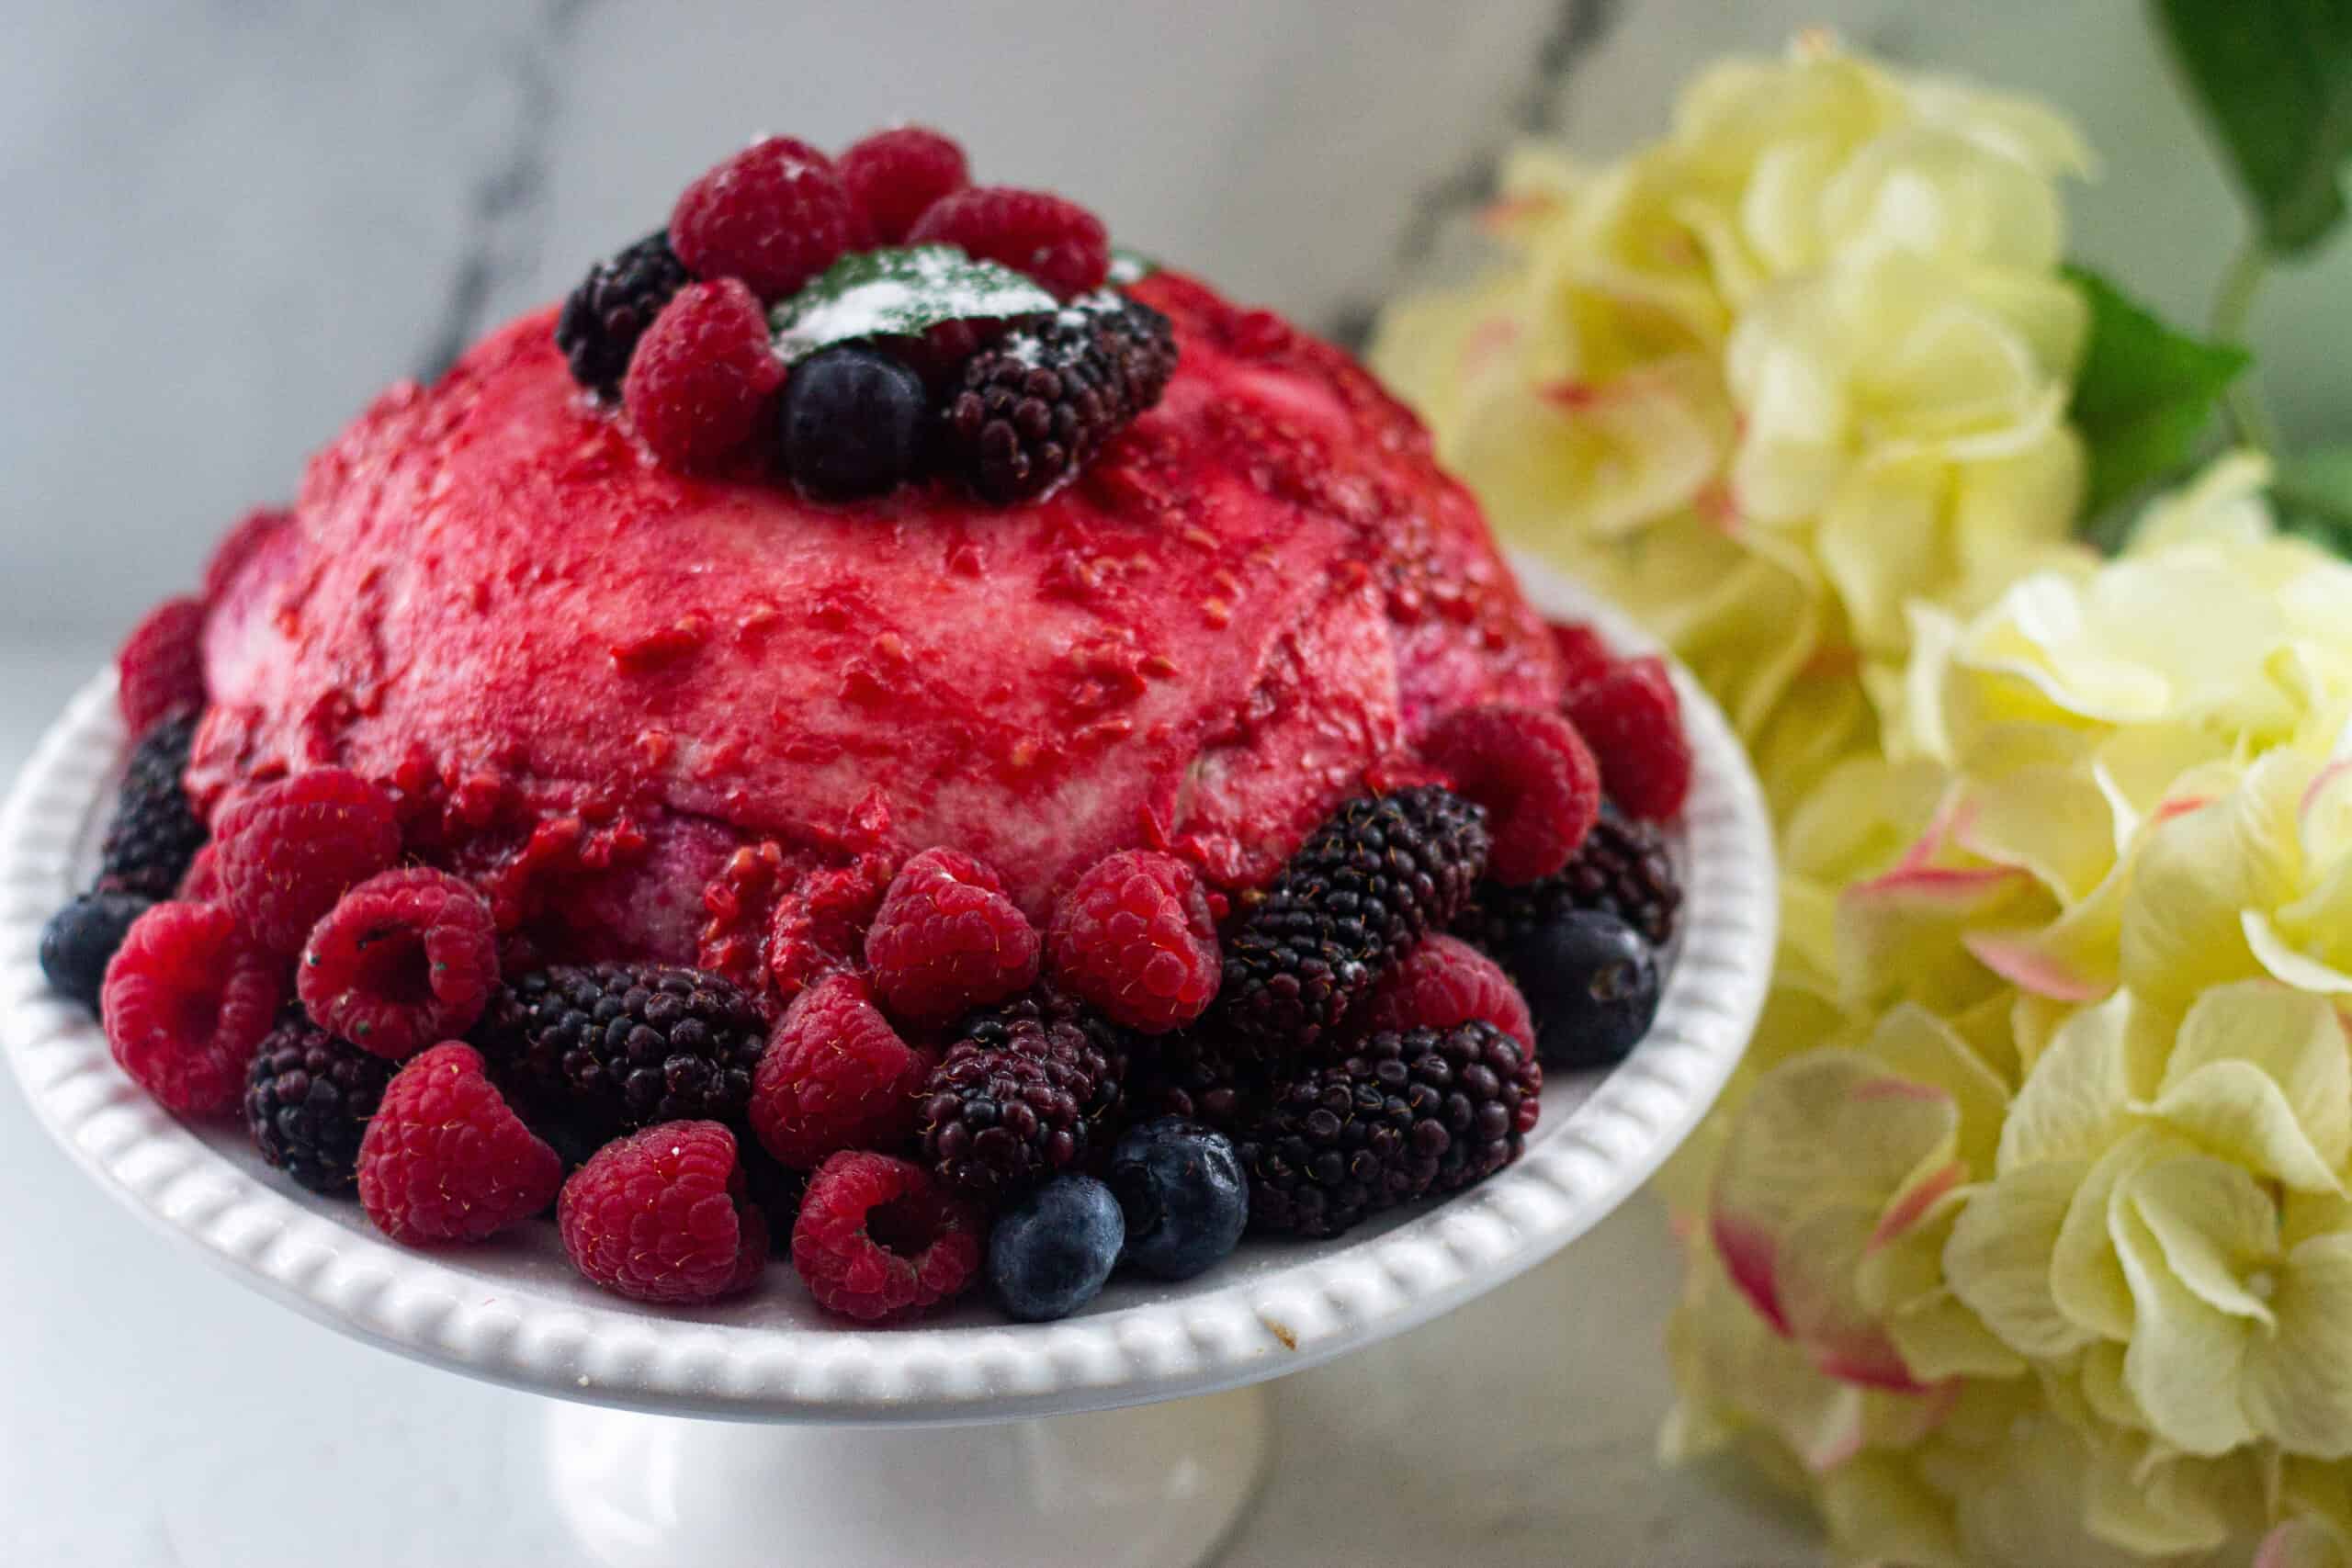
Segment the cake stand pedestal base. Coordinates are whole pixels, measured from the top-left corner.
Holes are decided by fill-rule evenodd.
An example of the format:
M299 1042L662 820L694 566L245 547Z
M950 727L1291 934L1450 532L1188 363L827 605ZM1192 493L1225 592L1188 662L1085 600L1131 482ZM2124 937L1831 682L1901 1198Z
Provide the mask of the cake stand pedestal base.
M552 1401L545 1414L544 1457L557 1513L585 1562L621 1568L689 1562L698 1568L903 1568L919 1562L987 1568L1194 1568L1221 1542L1256 1491L1267 1461L1268 1423L1264 1393L1253 1387L1216 1395L1061 1417L944 1428L770 1426L684 1419Z

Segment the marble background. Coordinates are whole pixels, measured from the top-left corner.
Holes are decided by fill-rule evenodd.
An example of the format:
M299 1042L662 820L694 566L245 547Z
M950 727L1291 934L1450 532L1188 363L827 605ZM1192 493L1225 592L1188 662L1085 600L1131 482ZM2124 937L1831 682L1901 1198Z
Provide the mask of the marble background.
M2072 107L2107 157L2106 177L2076 200L2078 254L2130 277L2169 310L2195 316L2237 232L2226 187L2169 85L2139 7L2107 0L1988 0L1964 7L1895 0L1253 0L1104 6L1100 0L622 3L617 0L122 0L90 6L0 0L0 299L1 638L102 649L143 604L187 580L211 537L243 505L288 491L303 458L392 376L429 371L489 322L562 291L590 258L654 225L684 176L763 127L838 143L887 118L921 115L958 130L988 176L1082 192L1125 238L1333 331L1360 326L1381 291L1424 263L1438 215L1476 199L1493 152L1524 129L1551 129L1599 152L1656 132L1673 84L1699 59L1729 48L1773 49L1796 26L1830 22L1867 47L2037 90ZM2257 317L2271 389L2295 432L2352 434L2351 246L2328 265L2279 280Z

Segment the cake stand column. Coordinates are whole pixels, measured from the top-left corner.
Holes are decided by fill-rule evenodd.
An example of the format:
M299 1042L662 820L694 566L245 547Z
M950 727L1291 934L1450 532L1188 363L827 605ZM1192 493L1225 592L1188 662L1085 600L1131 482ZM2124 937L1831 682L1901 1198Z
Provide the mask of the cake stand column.
M1256 1491L1267 1463L1268 1423L1264 1393L1255 1389L1091 1414L948 1428L758 1425L647 1415L559 1401L548 1403L541 1438L556 1511L585 1562L624 1568L676 1561L706 1568L904 1568L912 1563L954 1563L959 1568L1194 1568L1224 1540Z

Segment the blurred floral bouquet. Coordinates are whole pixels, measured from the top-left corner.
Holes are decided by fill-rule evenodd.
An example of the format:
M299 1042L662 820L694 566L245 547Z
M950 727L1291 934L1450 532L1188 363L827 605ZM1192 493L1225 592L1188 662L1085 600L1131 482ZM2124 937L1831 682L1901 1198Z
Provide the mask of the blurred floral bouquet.
M1565 561L1651 619L1724 702L1753 749L1781 823L1785 924L1775 996L1739 1079L1667 1178L1690 1266L1668 1340L1682 1397L1665 1438L1673 1455L1737 1449L1810 1496L1848 1561L1897 1564L2257 1563L2258 1568L2352 1568L2352 570L2327 548L2352 536L2352 452L2278 454L2233 338L2268 261L2320 244L2343 215L2339 172L2352 148L2352 11L2294 1L2164 0L2157 12L2249 198L2256 232L2221 291L2211 342L2165 327L2102 279L2064 265L2061 180L2090 172L2089 152L2052 111L1970 86L1897 73L1807 38L1782 62L1719 64L1689 87L1667 140L1606 168L1532 151L1512 160L1490 221L1508 260L1473 288L1399 303L1374 351L1509 537ZM2192 471L2196 449L2220 404L2242 449Z

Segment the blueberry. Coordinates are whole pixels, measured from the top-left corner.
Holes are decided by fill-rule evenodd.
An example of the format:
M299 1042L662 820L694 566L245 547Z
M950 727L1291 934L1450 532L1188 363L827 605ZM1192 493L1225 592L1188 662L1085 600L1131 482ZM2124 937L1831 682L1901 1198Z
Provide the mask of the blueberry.
M79 897L51 918L43 931L38 956L44 974L52 988L96 1012L107 966L133 922L153 904L145 897L121 892L96 892Z
M1118 1140L1108 1177L1125 1213L1127 1238L1126 1261L1165 1280L1182 1280L1197 1275L1229 1255L1238 1244L1248 1221L1248 1182L1233 1144L1222 1134L1178 1117L1167 1116L1136 1127Z
M926 395L921 377L910 367L868 346L849 344L820 351L792 368L786 387L781 418L784 457L788 471L805 493L822 500L845 500L883 493L913 474L919 458Z
M1579 909L1526 933L1509 951L1504 964L1516 978L1536 1021L1538 1058L1547 1067L1572 1069L1611 1065L1623 1059L1647 1032L1659 1005L1661 984L1655 951L1641 935L1615 915Z
M1014 1204L999 1218L989 1238L987 1264L989 1282L997 1300L1010 1316L1027 1322L1062 1318L1088 1303L1102 1291L1119 1258L1125 1234L1119 1202L1101 1181L1080 1174L1058 1177Z

